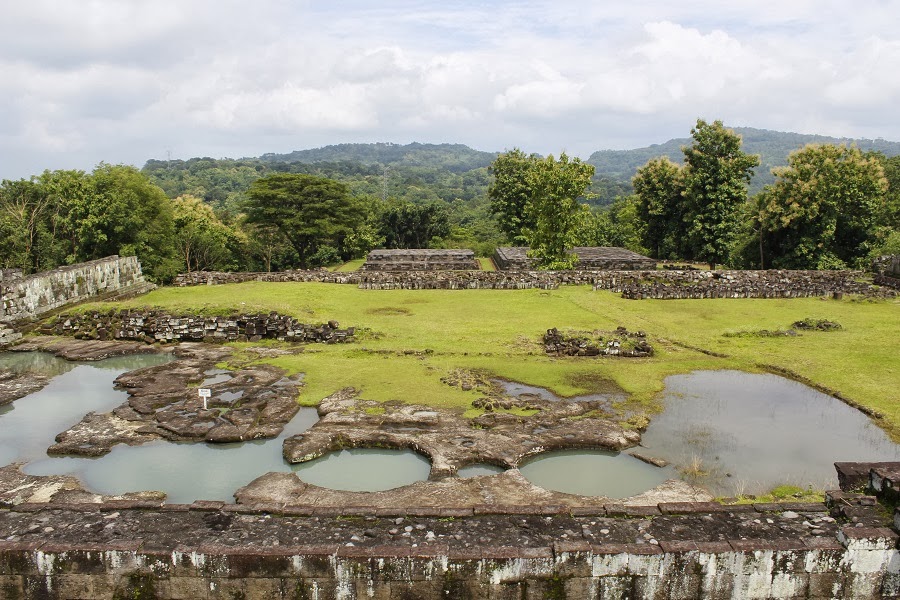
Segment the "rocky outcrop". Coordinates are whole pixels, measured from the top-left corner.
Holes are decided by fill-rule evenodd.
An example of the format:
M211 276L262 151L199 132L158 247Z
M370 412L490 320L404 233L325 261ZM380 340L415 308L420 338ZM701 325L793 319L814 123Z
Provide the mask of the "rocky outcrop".
M116 385L130 392L128 400L109 413L89 413L81 421L57 436L55 444L47 450L50 455L100 456L107 453L117 444L138 445L160 439L175 441L202 441L220 443L276 437L299 409L296 399L301 382L296 378L286 377L280 369L266 365L245 365L225 373L214 366L231 358L232 350L226 347L185 343L175 349L177 359L169 363L128 372L117 378ZM197 387L210 388L211 394L204 407L204 400L198 396Z
M548 330L543 337L543 342L546 353L561 356L616 356L628 358L638 358L652 356L654 352L643 331L630 332L624 327L619 326L614 332L567 332L563 333L554 328Z
M527 417L501 412L489 412L471 420L455 413L430 407L396 403L380 403L358 399L355 390L347 389L326 398L319 405L320 420L306 432L286 439L283 446L285 460L293 463L304 462L341 448L357 447L411 449L431 458L431 479L439 479L454 475L462 466L485 463L511 468L518 466L524 458L553 449L590 448L620 450L637 444L641 438L637 432L626 430L609 419L602 416L609 407L601 402L554 402L535 397L527 399L527 409L536 413Z

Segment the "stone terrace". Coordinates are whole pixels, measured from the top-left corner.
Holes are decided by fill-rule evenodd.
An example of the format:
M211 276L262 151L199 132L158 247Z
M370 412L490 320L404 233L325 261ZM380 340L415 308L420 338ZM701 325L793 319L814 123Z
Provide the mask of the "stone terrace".
M476 270L480 268L475 258L473 250L463 249L399 249L383 250L372 250L368 255L362 269L368 271L437 271Z
M617 247L576 247L571 250L578 257L577 270L628 270L655 269L657 261L626 249ZM527 257L528 247L498 247L495 252L493 259L498 268L504 270L529 270L532 266L533 260Z

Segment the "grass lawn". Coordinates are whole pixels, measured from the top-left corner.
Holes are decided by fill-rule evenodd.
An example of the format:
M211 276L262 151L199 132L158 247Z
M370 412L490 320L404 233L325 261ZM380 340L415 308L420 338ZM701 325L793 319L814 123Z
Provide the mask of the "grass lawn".
M219 314L233 312L281 312L311 323L333 319L358 328L357 343L345 345L310 345L300 354L266 360L294 372L305 372L306 385L299 401L313 405L336 390L351 385L371 400L397 400L466 410L481 393L448 385L440 380L458 369L471 370L550 389L566 397L619 387L631 395L627 407L652 413L661 409L657 396L667 375L702 369L739 369L749 371L788 369L884 415L881 425L900 441L900 301L800 299L780 300L625 300L612 293L581 286L565 286L553 291L533 290L498 291L488 290L362 290L346 285L247 282L242 284L161 289L115 306L120 307L157 307L174 312ZM653 358L558 358L546 356L539 341L545 330L613 330L618 326L647 332L657 352ZM831 332L803 332L797 337L726 337L724 333L788 329L794 321L809 317L837 321L844 329Z
M366 259L363 258L359 259L355 259L334 267L329 270L339 272L350 272L359 270L364 263Z

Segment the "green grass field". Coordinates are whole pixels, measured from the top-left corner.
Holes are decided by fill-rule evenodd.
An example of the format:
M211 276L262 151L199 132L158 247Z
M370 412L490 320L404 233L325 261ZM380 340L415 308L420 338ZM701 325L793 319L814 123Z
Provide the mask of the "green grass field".
M333 319L358 328L357 343L345 345L309 345L303 353L267 360L292 372L305 372L306 386L299 401L312 405L338 389L352 385L367 399L419 403L466 410L481 393L444 384L440 379L461 368L551 389L565 397L618 387L631 394L626 408L652 414L660 409L658 396L666 376L700 369L789 370L885 415L881 425L900 440L900 302L846 299L632 301L586 287L563 287L554 291L432 290L364 291L348 285L249 282L244 284L160 289L116 307L156 307L175 312L212 314L278 311L311 323ZM546 356L539 341L545 330L612 330L619 326L647 332L657 352L653 358L559 358ZM804 332L796 337L726 337L723 333L787 329L795 321L808 317L838 321L844 328L833 332Z

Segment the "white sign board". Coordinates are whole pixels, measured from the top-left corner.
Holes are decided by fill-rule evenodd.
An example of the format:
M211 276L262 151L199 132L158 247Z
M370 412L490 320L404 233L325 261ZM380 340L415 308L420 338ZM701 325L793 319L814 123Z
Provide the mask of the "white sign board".
M211 389L207 388L199 388L198 391L199 395L203 400L204 409L208 409L207 403L207 399L212 396Z

